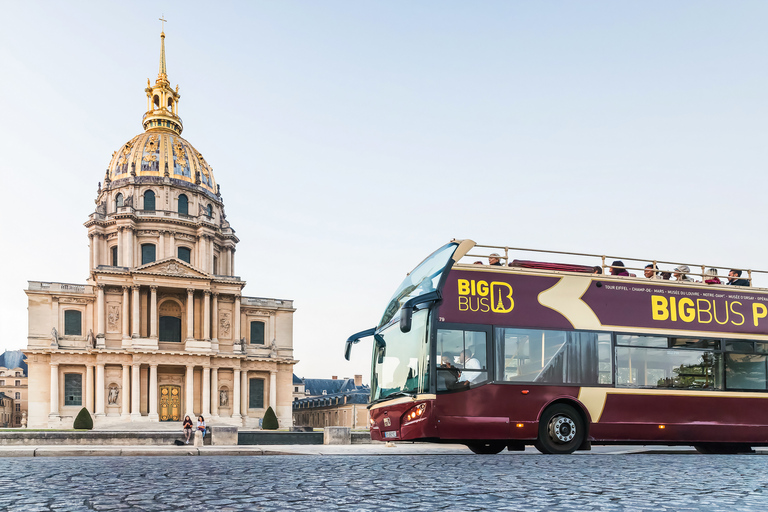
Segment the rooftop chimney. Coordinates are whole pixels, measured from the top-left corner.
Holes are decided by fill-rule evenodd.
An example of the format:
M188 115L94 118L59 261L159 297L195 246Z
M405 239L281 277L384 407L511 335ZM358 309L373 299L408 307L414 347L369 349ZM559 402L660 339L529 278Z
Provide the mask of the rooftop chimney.
M338 377L336 376L332 376L332 380L337 380Z
M354 382L356 387L362 386L362 375L355 375L354 378Z

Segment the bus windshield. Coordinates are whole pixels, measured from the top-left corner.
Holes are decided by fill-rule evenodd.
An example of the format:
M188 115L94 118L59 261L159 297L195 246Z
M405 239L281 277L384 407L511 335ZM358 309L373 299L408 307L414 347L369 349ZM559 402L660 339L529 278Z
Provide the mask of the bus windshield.
M400 310L404 303L410 299L436 290L443 271L459 244L451 242L437 250L428 257L411 272L401 284L389 302L378 326L379 330L388 324Z
M421 310L413 313L411 330L405 334L401 331L398 324L393 324L376 335L376 342L373 352L371 390L371 402L399 393L417 393L424 392L428 386L427 357L429 345L426 343L428 310Z

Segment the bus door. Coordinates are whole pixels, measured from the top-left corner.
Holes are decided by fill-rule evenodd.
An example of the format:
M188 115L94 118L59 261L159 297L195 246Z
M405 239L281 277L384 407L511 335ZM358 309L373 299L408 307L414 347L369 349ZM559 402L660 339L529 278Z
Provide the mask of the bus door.
M468 324L443 324L438 325L436 335L436 388L437 396L435 410L438 437L445 439L505 439L509 437L509 415L501 415L493 399L493 390L486 384L492 380L492 342L491 327Z

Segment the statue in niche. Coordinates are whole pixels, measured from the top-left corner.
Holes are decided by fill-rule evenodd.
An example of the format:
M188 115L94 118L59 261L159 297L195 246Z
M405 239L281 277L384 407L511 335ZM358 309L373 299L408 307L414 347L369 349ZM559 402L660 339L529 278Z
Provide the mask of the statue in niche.
M116 331L118 328L118 323L120 316L120 311L119 306L113 305L109 305L108 318L108 327L110 331Z
M228 390L226 389L221 389L219 395L220 393L220 404L219 402L220 407L228 407Z
M273 358L277 357L278 351L277 345L275 339L273 339L270 346L270 357Z
M108 396L108 405L116 405L118 400L119 392L119 390L117 386L113 385L109 387Z
M86 338L87 345L93 348L97 347L96 346L96 340L94 335L92 329L89 329Z
M59 337L57 329L53 326L51 333L51 338L52 340L51 347L55 347L58 348L59 342Z
M23 411L22 413L21 424L21 428L26 428L27 424L27 415L26 411Z

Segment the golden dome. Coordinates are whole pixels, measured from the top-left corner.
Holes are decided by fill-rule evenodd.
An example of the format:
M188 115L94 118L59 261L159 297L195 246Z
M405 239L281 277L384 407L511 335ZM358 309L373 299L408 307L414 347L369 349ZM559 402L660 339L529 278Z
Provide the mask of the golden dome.
M107 171L106 181L117 181L133 177L140 182L142 177L169 178L171 184L186 185L197 185L216 196L218 192L211 168L199 152L188 142L180 136L183 126L181 119L178 115L179 87L172 89L167 76L165 53L165 34L161 33L160 69L154 86L147 79L147 111L141 120L146 132L136 136L114 153Z
M109 180L113 182L131 177L143 177L147 176L163 178L168 177L172 184L175 180L199 186L215 195L218 191L211 168L200 153L187 141L172 131L156 129L152 129L133 138L114 153L107 172Z

